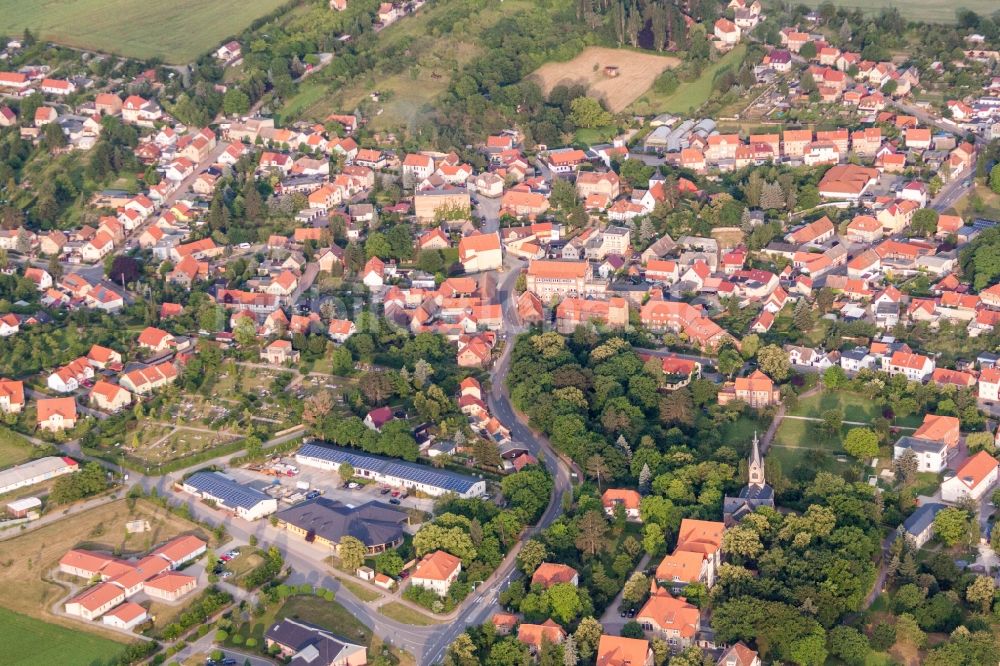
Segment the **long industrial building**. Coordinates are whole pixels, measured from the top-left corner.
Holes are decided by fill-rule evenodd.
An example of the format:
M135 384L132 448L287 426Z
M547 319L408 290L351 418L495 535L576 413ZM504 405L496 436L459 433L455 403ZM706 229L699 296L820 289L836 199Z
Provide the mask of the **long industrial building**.
M182 485L185 491L206 500L213 500L219 508L233 512L238 517L252 521L269 515L277 511L277 500L254 488L239 483L230 477L219 472L198 472L185 479Z
M357 476L395 487L418 491L433 497L454 493L463 498L478 497L486 492L486 483L482 479L412 463L334 446L306 443L296 453L296 461L302 465L332 471L336 471L342 463L349 463L354 469Z

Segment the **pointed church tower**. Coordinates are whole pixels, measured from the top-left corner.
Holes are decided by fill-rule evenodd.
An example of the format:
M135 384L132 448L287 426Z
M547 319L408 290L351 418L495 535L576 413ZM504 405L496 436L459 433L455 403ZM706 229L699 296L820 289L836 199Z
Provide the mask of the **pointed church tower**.
M763 457L760 452L757 434L755 431L752 447L752 450L749 458L748 475L748 485L761 487L766 485Z

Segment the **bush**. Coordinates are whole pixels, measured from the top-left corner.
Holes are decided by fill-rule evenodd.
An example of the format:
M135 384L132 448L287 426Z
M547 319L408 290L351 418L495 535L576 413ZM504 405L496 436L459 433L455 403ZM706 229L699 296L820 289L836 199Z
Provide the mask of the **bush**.
M242 635L238 634L236 634L232 636L231 642L235 645L241 645L244 643L244 639Z
M224 630L218 630L215 635L215 641L221 643L227 640L229 634Z
M659 75L654 82L653 87L654 91L661 94L671 94L676 91L680 82L676 73L672 70L668 69Z
M255 638L251 637L246 640L245 644L247 648L252 648L257 646L257 641Z

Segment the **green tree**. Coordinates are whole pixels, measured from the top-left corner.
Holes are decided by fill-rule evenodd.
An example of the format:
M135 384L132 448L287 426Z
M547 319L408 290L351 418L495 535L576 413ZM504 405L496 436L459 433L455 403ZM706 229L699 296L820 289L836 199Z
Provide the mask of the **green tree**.
M590 97L582 96L573 100L570 105L571 110L570 115L571 122L579 127L586 128L593 128L604 127L612 124L614 120L613 116L601 106L600 102Z
M581 661L589 662L590 658L596 654L598 644L603 633L603 627L598 620L592 617L585 617L581 621L573 635L577 646L577 650Z
M859 460L866 460L872 458L878 454L878 445L879 439L877 434L868 428L856 427L848 431L847 435L844 441L844 448L850 455Z
M772 344L762 347L758 352L757 356L758 364L761 370L775 381L780 382L784 380L789 376L790 370L790 364L787 352L777 345Z
M871 650L867 637L855 628L841 625L833 628L828 635L829 651L834 655L850 666L864 666Z
M518 566L526 575L530 576L545 560L548 556L548 551L544 543L537 539L529 539L523 545L517 557Z
M647 523L643 529L643 547L648 554L653 555L659 553L665 542L665 539L662 527L655 523Z
M350 536L344 536L338 544L338 555L341 563L341 567L346 571L352 573L364 565L366 553L365 545L357 538Z
M933 521L935 532L945 545L951 547L967 539L970 531L970 520L967 511L954 507L947 507L936 514Z
M350 463L344 462L339 465L337 472L342 484L349 483L354 477L356 472L354 467Z
M244 115L250 110L250 99L244 91L236 87L231 87L225 94L223 100L223 107L225 114L233 116Z
M989 613L992 608L996 590L996 586L993 578L989 576L976 576L968 586L965 593L966 599L971 605L979 607L983 613Z
M1000 164L996 164L991 169L989 177L989 181L990 189L995 193L1000 194Z

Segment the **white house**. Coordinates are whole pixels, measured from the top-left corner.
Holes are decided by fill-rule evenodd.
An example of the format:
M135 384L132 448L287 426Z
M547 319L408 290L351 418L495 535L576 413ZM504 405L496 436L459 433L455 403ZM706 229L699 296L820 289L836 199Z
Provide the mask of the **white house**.
M943 471L947 465L949 447L947 442L904 436L897 441L894 446L893 459L899 459L905 451L912 450L917 456L919 471L937 473Z
M414 569L411 578L411 585L432 590L439 596L446 596L450 586L458 577L461 571L461 560L452 554L439 550L424 556Z
M941 499L946 502L956 502L964 498L969 498L977 501L993 488L997 481L1000 467L1000 463L985 451L982 451L971 457L951 476L947 475L941 486Z

